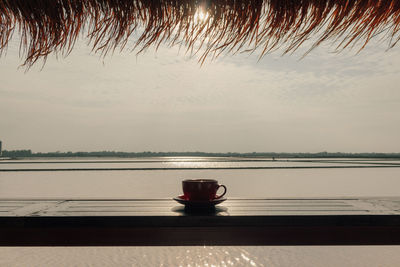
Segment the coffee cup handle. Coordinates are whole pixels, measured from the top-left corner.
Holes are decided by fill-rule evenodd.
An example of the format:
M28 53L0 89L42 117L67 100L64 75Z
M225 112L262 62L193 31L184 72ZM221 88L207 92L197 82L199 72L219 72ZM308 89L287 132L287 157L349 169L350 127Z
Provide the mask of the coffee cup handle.
M226 194L227 190L226 186L224 185L219 185L217 190L221 187L225 188L224 189L224 192L220 195L215 197L217 198L214 199L218 199L222 197Z

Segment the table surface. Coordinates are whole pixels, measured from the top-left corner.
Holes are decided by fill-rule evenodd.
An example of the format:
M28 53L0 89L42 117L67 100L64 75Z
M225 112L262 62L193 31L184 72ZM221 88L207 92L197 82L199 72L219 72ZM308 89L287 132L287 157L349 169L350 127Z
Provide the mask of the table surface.
M179 216L185 216L194 215L184 213L184 206L171 199L66 199L54 200L26 199L22 200L14 199L0 199L0 217L61 216ZM246 199L232 198L216 206L216 212L212 216L263 216L286 215L290 216L303 215L400 215L400 198L340 198L266 199Z
M400 244L400 198L335 198L289 199L232 199L227 200L211 210L189 210L172 199L64 199L57 200L7 199L0 200L0 245L206 245L320 245Z

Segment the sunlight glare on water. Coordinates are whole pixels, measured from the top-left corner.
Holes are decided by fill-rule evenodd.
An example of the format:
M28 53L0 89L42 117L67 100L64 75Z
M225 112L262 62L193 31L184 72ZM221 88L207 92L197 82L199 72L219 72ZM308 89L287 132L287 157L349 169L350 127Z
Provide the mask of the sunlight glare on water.
M181 250L182 252L175 256L175 266L170 264L174 264L168 260L161 262L159 266L170 266L193 267L198 267L202 266L215 267L242 266L265 266L258 258L250 252L243 248L235 247L220 247L205 246L201 247L190 247L190 249ZM241 257L234 256L230 254L239 255Z

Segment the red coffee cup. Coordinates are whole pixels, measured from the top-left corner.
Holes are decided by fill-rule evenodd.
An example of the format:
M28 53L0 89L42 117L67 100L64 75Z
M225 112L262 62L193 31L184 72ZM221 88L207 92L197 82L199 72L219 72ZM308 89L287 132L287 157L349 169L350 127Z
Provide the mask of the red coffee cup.
M201 201L208 201L221 198L225 195L227 190L225 185L219 185L217 180L209 179L188 179L182 181L183 192L184 194L184 198L188 200ZM217 195L217 192L220 187L224 187L224 191L221 195Z

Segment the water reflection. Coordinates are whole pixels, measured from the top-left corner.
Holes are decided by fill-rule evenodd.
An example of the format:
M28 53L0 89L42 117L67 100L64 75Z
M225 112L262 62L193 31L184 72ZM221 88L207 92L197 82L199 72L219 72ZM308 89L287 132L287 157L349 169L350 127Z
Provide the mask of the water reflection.
M38 266L42 267L51 266L88 266L151 267L168 267L172 266L193 267L213 266L217 267L272 266L288 267L297 266L329 267L346 266L358 267L373 266L398 266L400 261L400 246L361 246L357 247L351 246L324 246L320 247L312 246L305 247L299 246L286 246L272 247L268 246L242 247L229 247L225 246L217 247L200 246L196 247L41 247L14 247L10 248L4 247L0 248L0 266Z
M169 261L163 262L158 266L170 266L193 267L217 267L240 266L265 266L258 257L249 252L245 249L237 247L209 247L205 246L203 247L191 247L182 251L182 252L175 256L175 265L168 265L172 263Z
M323 197L374 196L398 196L400 184L400 168L356 168L354 169L282 169L260 170L192 170L144 171L76 171L42 172L38 171L32 172L0 172L0 198L124 198L128 199L141 198L170 198L180 195L182 191L181 181L185 179L208 178L215 179L228 187L227 198L236 197L254 198L293 197Z

